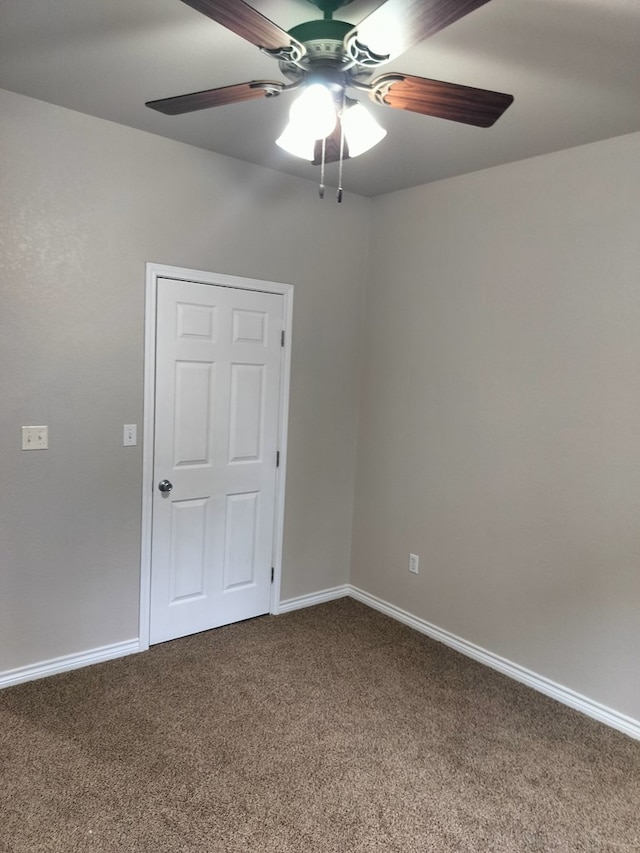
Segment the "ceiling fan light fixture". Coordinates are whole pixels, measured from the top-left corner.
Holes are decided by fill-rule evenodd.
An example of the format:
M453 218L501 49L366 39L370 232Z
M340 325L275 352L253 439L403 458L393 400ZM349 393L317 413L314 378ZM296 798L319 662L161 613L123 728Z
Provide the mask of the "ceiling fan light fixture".
M323 18L303 22L286 31L267 18L247 0L181 0L185 4L233 32L279 63L280 70L290 83L274 80L254 80L146 102L146 106L170 116L272 96L295 89L302 91L291 107L289 123L276 142L286 152L321 166L320 187L323 196L325 164L339 163L338 201L342 201L342 173L344 161L365 152L383 139L387 132L364 109L346 94L349 89L366 92L377 105L484 128L492 126L514 100L512 95L395 72L383 74L371 79L372 71L490 1L484 0L377 0L376 7L356 25L332 18L335 11L353 0L308 0L323 13Z
M349 156L352 158L365 152L376 145L387 135L387 131L376 121L368 110L360 104L356 103L343 112L341 121L349 151Z

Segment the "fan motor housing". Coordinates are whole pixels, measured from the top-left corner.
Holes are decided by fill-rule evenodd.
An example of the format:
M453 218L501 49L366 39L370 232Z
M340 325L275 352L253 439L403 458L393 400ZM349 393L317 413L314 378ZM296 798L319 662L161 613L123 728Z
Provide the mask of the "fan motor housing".
M298 25L289 30L288 34L305 46L307 53L299 64L282 60L279 64L281 72L292 81L298 81L307 76L309 71L318 70L323 67L339 71L341 67L351 63L344 46L344 38L353 28L353 24L343 21L330 19L309 21ZM367 79L371 72L367 69L350 67L348 73L354 79Z

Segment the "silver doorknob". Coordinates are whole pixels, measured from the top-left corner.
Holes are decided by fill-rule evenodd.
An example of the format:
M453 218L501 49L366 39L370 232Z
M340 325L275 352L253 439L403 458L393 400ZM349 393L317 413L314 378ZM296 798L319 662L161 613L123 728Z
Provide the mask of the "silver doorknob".
M162 492L170 492L173 487L172 483L166 479L162 479L158 485L158 489Z

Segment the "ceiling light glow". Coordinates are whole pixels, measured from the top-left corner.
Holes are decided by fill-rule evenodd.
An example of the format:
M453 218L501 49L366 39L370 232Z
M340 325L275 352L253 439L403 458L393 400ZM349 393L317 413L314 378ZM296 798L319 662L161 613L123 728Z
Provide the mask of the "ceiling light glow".
M317 82L305 88L301 95L293 103L290 110L290 120L280 137L275 141L278 146L292 155L310 161L314 161L316 141L326 138L334 131L337 119L337 108L333 96L327 87ZM383 139L387 132L361 104L348 99L351 104L341 115L342 125L349 155L352 158L367 151Z
M290 123L304 130L305 134L313 139L321 139L331 134L335 127L336 121L336 111L332 95L328 88L319 83L315 83L305 88L301 95L295 100L290 109Z

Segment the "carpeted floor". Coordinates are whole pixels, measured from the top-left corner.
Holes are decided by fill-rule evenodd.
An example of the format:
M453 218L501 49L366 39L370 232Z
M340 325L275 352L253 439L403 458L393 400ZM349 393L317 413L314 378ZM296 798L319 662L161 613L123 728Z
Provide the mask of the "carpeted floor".
M357 853L569 851L596 853L640 852L640 744L476 663L351 600L342 600L278 617L266 617L153 647L149 652L5 690L0 695L0 849L5 853L131 853Z

